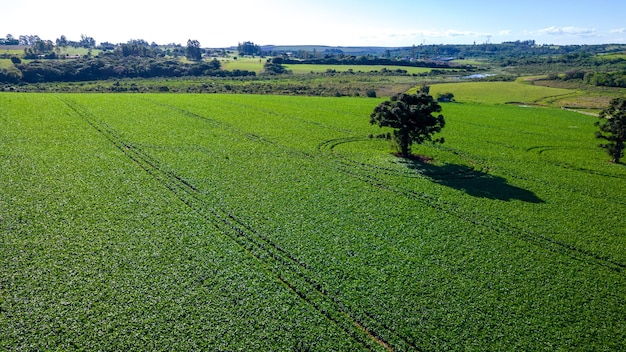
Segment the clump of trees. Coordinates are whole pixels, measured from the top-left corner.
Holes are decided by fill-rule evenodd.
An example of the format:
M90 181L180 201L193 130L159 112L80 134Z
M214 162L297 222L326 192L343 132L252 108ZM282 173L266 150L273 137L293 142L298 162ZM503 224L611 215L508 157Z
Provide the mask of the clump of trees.
M291 72L288 70L282 65L284 61L283 58L279 57L275 57L273 58L269 58L264 65L263 73L266 74L273 75L289 73Z
M187 43L186 53L186 57L188 60L195 61L201 61L202 59L202 50L200 46L200 44L198 40L193 40L189 39Z
M584 78L585 83L597 86L616 87L626 88L626 71L620 71L618 72L589 72L585 73Z
M608 154L612 157L612 162L619 163L624 154L626 138L626 98L615 98L610 103L609 107L603 110L599 115L600 120L594 124L601 130L596 132L596 137L608 141L599 145L599 146L607 150Z
M399 148L402 157L410 157L411 151L411 145L414 143L420 144L426 141L431 141L437 143L444 143L444 138L433 139L433 135L441 131L445 124L444 116L436 113L441 112L441 107L429 93L429 88L425 86L416 94L410 94L400 93L381 103L376 107L370 117L370 124L379 124L379 127L390 127L394 128L393 137Z
M11 84L15 84L19 83L22 79L22 72L15 67L16 66L12 66L12 67L0 69L0 82L8 83Z
M246 42L240 43L238 45L238 51L240 56L244 56L246 55L250 56L261 55L262 51L260 45L254 44L255 43L248 41L244 41Z
M70 41L63 35L54 42L50 40L43 40L37 35L20 36L17 41L9 34L6 42L11 43L10 45L18 45L28 46L24 50L24 59L31 59L43 58L48 59L56 59L60 53L61 49L65 49L69 46L76 47L80 47L88 49L94 49L96 46L95 38L82 34L80 41Z
M437 101L440 102L450 102L454 101L454 94L449 92L445 93L439 93L437 96Z
M96 57L71 60L38 60L27 63L17 64L0 72L0 82L11 83L21 83L64 82L132 78L176 77L195 76L233 77L255 76L255 72L242 70L226 71L221 68L221 63L216 59L190 64L185 64L173 59L154 57L146 57L136 56L120 57L111 53Z
M19 39L15 38L12 34L7 34L6 38L0 38L0 45L19 45Z
M202 50L198 41L189 39L186 52L181 48L182 54L187 56L190 60L195 62L191 64L181 62L175 58L168 57L166 53L154 43L150 44L143 40L131 40L126 43L116 46L113 51L102 52L97 56L86 55L80 58L67 59L63 56L59 56L56 50L72 43L63 36L57 40L56 46L50 41L37 40L32 47L26 48L25 56L35 60L30 62L23 62L17 58L12 58L13 66L6 68L0 69L0 83L16 84L27 83L86 81L131 78L178 77L195 76L233 77L255 76L256 72L240 70L226 71L222 69L220 61L216 59L209 61L202 61ZM82 35L80 43L91 47L94 43L93 38ZM38 60L54 58L58 60Z
M548 74L547 78L551 80L576 81L595 86L614 87L619 87L623 88L626 87L626 70L614 71L607 72L603 71L588 71L580 69L567 70L562 76L555 73Z
M125 43L120 44L114 49L114 53L119 57L129 57L133 56L148 57L156 57L161 54L161 50L156 47L149 45L145 40L139 39L133 39Z

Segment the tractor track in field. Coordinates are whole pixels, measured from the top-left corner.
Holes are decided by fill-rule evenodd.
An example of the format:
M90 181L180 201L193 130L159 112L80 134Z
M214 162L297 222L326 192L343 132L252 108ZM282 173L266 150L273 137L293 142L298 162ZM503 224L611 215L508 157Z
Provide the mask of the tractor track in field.
M398 346L402 350L410 350L421 351L422 349L409 339L385 324L379 321L370 313L363 310L358 310L361 317L359 320L354 320L354 323L361 329L367 332L368 336L378 339L387 349L392 350ZM299 157L305 157L311 159L318 159L317 155L310 154L303 151L299 151L266 138L240 129L232 125L212 119L208 117L174 106L146 99L145 101L163 107L168 108L176 112L192 118L201 120L211 125L242 136L254 141L270 145L277 146ZM331 296L327 290L320 284L308 279L317 291L321 293L333 302L337 306L346 306L346 304ZM384 340L376 334L381 331L385 332L386 340ZM306 264L294 258L293 261L298 262L302 268L307 268ZM272 243L270 239L265 239L268 243ZM375 330L371 327L377 327Z
M340 144L364 140L366 137L350 137L327 140L318 145L319 154L307 153L254 134L241 130L232 125L213 120L189 111L168 105L164 105L188 116L201 119L213 124L218 123L220 127L258 141L280 147L299 157L304 157L321 162L333 162L337 170L345 174L377 188L396 193L409 199L418 201L432 208L449 214L465 222L488 229L496 233L522 240L546 251L566 256L589 265L602 267L615 272L622 273L626 272L626 264L578 247L573 245L530 230L517 227L502 217L494 217L486 218L482 214L471 211L460 212L457 204L453 202L442 200L424 193L392 185L388 182L371 174L372 168L387 175L408 177L394 170L349 160L335 152L334 148ZM454 175L439 175L457 178L472 178L483 172L479 169L469 171L464 174ZM431 178L425 175L420 175L418 177ZM366 316L370 317L373 315L363 312ZM480 160L477 164L483 164Z
M331 295L323 285L313 279L306 264L296 258L251 227L224 209L212 209L196 187L174 173L163 169L158 162L138 148L122 141L116 134L109 136L105 125L98 122L95 117L83 116L77 109L71 108L149 173L176 194L178 198L207 220L213 222L217 228L265 265L272 274L287 287L368 349L422 350L415 342L377 319L371 314L361 308L350 307ZM338 171L372 186L395 193L451 215L465 222L488 229L497 233L522 240L544 250L563 255L590 265L603 267L616 272L626 272L625 264L527 229L516 227L503 218L485 218L482 214L471 211L459 211L457 204L393 184L372 174L372 169L393 176L410 177L394 170L349 160L333 149L343 143L364 140L366 137L350 137L325 141L318 145L319 154L302 151L241 129L228 123L213 119L182 108L144 98L146 102L170 109L191 118L199 119L213 126L245 137L254 141L279 147L298 157L305 157L315 161L325 163L332 162ZM449 176L460 178L472 178L481 173L480 169ZM147 167L142 164L147 161L152 162ZM425 174L419 177L429 178Z
M511 173L511 177L516 179L534 182L541 184L550 188L557 188L569 192L581 194L592 198L596 198L600 197L604 199L609 199L615 203L626 205L626 203L621 197L617 197L613 194L593 194L589 188L575 187L571 185L565 187L560 183L551 182L545 179L540 179L525 177L519 174ZM582 167L562 161L555 161L542 158L538 160L546 166L557 167L566 170L584 173L595 176L603 177L620 180L626 180L626 175L612 174ZM489 142L489 143L522 152L535 153L540 156L556 150L562 150L573 149L573 147L561 146L536 146L528 148L517 147L502 143Z
M365 171L373 169L387 175L392 176L408 178L425 178L430 179L444 177L447 179L466 179L480 177L490 170L483 161L478 161L473 160L468 156L459 151L447 148L449 152L467 160L472 166L465 169L460 169L455 172L425 172L415 171L408 173L399 172L398 170L381 166L376 166L362 162L352 160L334 152L334 148L339 145L347 143L367 141L371 138L361 137L346 137L348 138L333 139L323 142L318 145L318 150L322 151L327 150L332 151L332 157L346 166L350 166L361 169Z
M421 202L432 208L442 211L468 223L487 228L494 232L518 238L549 251L566 255L576 260L592 265L600 266L616 272L626 272L626 264L575 246L535 232L531 230L519 228L510 224L503 218L486 218L480 214L472 211L460 212L457 204L434 197L427 194L392 185L385 181L368 173L372 168L377 169L385 174L398 175L385 168L359 163L355 163L336 154L334 148L341 144L360 140L364 138L345 138L326 141L319 144L318 149L328 155L328 159L334 161L340 171L369 184L376 187L397 193L407 198Z
M401 173L397 170L350 160L336 152L332 155L346 164L350 164L365 170L370 170L374 169L390 176L412 178L436 178L443 177L447 180L456 179L466 179L483 176L491 170L483 160L474 160L475 158L462 152L452 149L447 149L452 153L464 159L470 163L472 167L457 173L436 173L430 172L426 173L418 172L414 172L411 174ZM545 179L530 178L511 172L510 177L514 179L541 184L552 189L559 189L567 192L579 194L591 198L600 198L609 200L613 203L617 204L626 205L626 203L620 196L616 197L615 194L595 194L587 188L579 188L571 186L565 187L559 183L551 182ZM582 172L604 177L619 179L626 179L626 176L608 174L574 166L570 164L542 161L547 165L558 167L578 172ZM332 150L337 146L344 143L364 141L367 138L359 137L348 138L325 141L318 146L318 149L323 149ZM534 148L523 149L519 148L519 150L530 151L536 149L548 150L559 149L565 149L567 147L532 147ZM438 148L446 148L439 145Z
M587 173L591 175L624 180L626 179L626 175L615 174L611 174L576 166L570 163L562 162L563 161L558 162L549 160L542 160L545 164L565 169L578 172ZM517 148L526 152L535 153L539 155L556 150L574 149L570 147L558 146L537 146L523 149Z
M109 141L126 156L171 192L183 203L213 225L224 235L235 242L244 250L261 263L282 284L368 350L409 350L422 351L420 347L392 328L374 318L372 314L365 312L353 312L326 290L323 285L315 280L309 272L308 266L255 229L227 210L213 207L204 197L202 192L189 181L162 166L160 162L138 147L127 141L114 129L106 124L77 103L65 98L58 98L79 117ZM163 105L194 118L202 118L223 128L232 129L236 128L172 106ZM262 138L264 142L272 142L253 134L238 130L236 131L256 140Z

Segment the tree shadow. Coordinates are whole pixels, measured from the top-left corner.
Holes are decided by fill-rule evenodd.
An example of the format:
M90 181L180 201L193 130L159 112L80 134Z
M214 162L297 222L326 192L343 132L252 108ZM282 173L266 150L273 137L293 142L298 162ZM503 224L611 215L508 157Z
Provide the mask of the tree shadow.
M545 203L531 191L508 184L507 180L502 177L491 175L485 172L477 170L467 165L451 164L446 164L439 166L418 159L404 159L404 163L410 168L431 179L436 183L462 191L472 196L500 200L505 201L518 200L531 203Z

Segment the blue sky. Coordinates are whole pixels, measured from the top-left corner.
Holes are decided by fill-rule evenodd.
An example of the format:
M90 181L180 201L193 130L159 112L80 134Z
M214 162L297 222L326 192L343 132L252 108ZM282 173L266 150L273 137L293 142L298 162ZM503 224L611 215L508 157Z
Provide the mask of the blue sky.
M77 41L82 33L95 38L97 42L107 41L116 43L138 38L161 44L178 43L185 45L188 39L198 39L203 47L228 47L244 41L252 41L258 44L292 45L299 44L349 46L409 46L415 44L466 44L534 39L540 44L583 44L626 43L626 0L567 1L534 0L516 1L471 1L449 0L445 1L369 0L321 0L309 1L287 0L215 0L202 1L190 0L178 1L112 0L93 2L81 0L8 0L0 6L0 35L38 35L44 39L54 40L62 35Z

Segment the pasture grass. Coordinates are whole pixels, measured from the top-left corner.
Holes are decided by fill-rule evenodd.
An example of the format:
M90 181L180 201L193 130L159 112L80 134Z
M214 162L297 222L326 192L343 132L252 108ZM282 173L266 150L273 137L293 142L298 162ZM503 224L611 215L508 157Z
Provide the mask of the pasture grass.
M2 47L4 48L0 48L0 54L19 56L20 56L24 54L24 50L22 49L10 49L6 48L7 46Z
M68 46L70 47L63 48L60 52L61 56L66 54L70 56L76 56L74 55L82 56L87 55L90 51L92 55L93 56L97 56L103 51L99 49L91 49L80 47L74 47Z
M284 66L296 74L302 74L314 72L320 73L329 71L344 72L361 72L365 73L370 72L379 72L384 69L392 71L399 70L407 71L407 74L416 74L427 73L431 71L431 68L430 68L399 66L371 65L329 65L307 64L289 64Z
M430 163L394 158L388 141L367 136L388 131L369 124L369 114L382 99L230 95L0 94L0 124L0 235L0 348L57 350L83 348L121 349L304 350L540 350L620 350L626 348L626 231L621 222L626 206L618 190L626 189L626 168L609 162L593 137L595 118L564 110L501 104L508 101L539 100L562 92L517 84L523 91L511 97L483 82L483 95L462 85L433 85L431 92L452 91L460 102L443 104L445 145L417 145L413 152L431 157Z
M393 71L398 69L407 71L407 74L418 74L430 72L432 69L428 68L399 66L371 65L329 65L307 64L288 64L284 66L295 74L322 73L332 70L338 72L346 72L350 71L367 73L373 71L378 72L384 68ZM222 67L226 70L245 70L259 73L263 70L263 66L267 59L258 57L254 58L246 57L235 60L231 58L227 59L221 59Z
M9 46L3 46L0 50L0 54L5 55L9 55L13 56L20 57L22 56L24 52L23 50L14 49L10 49L6 48ZM0 59L0 69L5 68L11 67L13 64L11 60L9 59Z
M440 93L452 92L457 101L490 104L519 103L537 104L558 99L568 98L581 94L574 90L569 89L545 87L515 82L461 82L459 83L433 84L431 87L431 95L435 96ZM420 87L416 87L411 91L415 92Z
M8 68L14 65L10 59L0 59L0 69L3 68Z
M480 66L478 67L484 66L488 66L489 64L486 60L470 59L456 59L452 61L455 64L459 65L463 65Z
M237 58L236 60L231 58L227 59L220 59L223 69L231 71L236 70L244 70L259 73L263 70L263 67L267 59L265 58L247 58Z
M596 58L602 61L609 60L615 60L619 59L626 60L626 53L609 53L611 54L607 54L597 55Z

